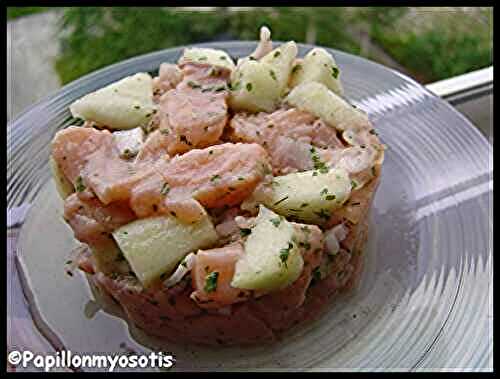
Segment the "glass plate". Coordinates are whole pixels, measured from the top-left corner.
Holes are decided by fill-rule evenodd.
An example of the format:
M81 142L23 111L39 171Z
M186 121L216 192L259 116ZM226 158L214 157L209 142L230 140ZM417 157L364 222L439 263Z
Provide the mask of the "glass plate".
M141 71L156 73L161 61L176 62L183 48L175 48L137 57L90 74L68 85L21 115L8 126L8 206L12 208L28 203L32 204L20 234L17 252L17 270L8 270L10 287L8 301L9 328L19 331L9 341L9 348L68 349L74 352L120 352L126 348L140 352L160 349L171 352L177 359L174 370L229 370L233 369L318 370L492 370L492 146L467 120L446 103L412 80L392 70L358 57L332 50L340 67L347 98L367 112L388 149L386 153L381 183L374 202L364 271L359 288L333 302L319 320L295 329L277 345L246 349L225 348L219 350L167 345L147 339L119 318L99 309L84 275L67 276L64 271L64 263L76 243L69 228L61 221L61 204L53 187L48 164L50 142L55 132L73 122L67 106L81 96L127 75ZM197 45L225 49L234 57L246 56L256 47L254 42L220 42ZM303 54L313 46L299 45L299 55ZM26 304L21 298L18 276L20 276ZM38 327L34 328L29 313Z

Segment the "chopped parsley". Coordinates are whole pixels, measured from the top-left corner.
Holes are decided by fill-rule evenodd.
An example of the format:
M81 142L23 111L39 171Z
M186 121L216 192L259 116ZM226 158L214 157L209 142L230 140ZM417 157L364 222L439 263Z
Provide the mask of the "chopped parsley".
M328 173L329 169L325 162L321 161L320 157L317 154L315 149L311 148L310 150L311 154L311 158L313 162L314 169L319 171L320 173L325 174L323 173Z
M292 75L293 74L298 71L301 67L301 66L302 65L298 64L293 67L291 73L292 71Z
M280 259L283 264L287 267L287 261L289 257L290 252L293 247L293 245L290 241L287 248L284 248L280 250Z
M279 55L280 57L281 52L280 54L280 51L276 51L274 54L274 56L276 59Z
M83 178L80 176L79 176L76 178L75 189L78 192L83 192L86 188L86 187L83 182Z
M266 127L271 128L275 127L274 126L274 124L270 124Z
M374 130L376 129L370 129L369 133L373 135L378 135L376 131Z
M270 75L273 80L277 81L277 78L275 72L272 70L270 70Z
M180 141L185 143L186 144L190 146L192 145L192 143L188 141L187 137L184 135L180 135L179 138Z
M220 56L219 59L222 60L227 60L227 57L225 56Z
M138 154L138 151L133 151L127 148L122 152L121 156L125 159L130 159L134 157Z
M285 197L279 200L272 205L277 205L281 203L289 198L289 196L285 196Z
M239 181L243 181L246 179L243 177L238 177L237 181L238 180Z
M376 176L376 169L374 165L371 169L371 172L373 176Z
M139 109L142 108L138 105L134 105L134 109Z
M212 272L206 276L204 290L208 293L216 291L217 287L217 282L219 274L217 271Z
M328 194L328 190L329 189L325 188L320 192L320 195L324 195Z
M229 90L234 91L238 90L240 88L241 84L241 82L239 81L235 83L234 84L230 83L228 85Z
M339 73L339 69L337 67L333 66L332 67L332 75L336 80L338 77Z
M300 241L299 246L305 248L303 249L309 250L311 248L311 244L310 243L306 241L307 242L301 242Z
M212 182L218 179L220 179L220 175L216 174L217 175L213 175L210 180Z
M199 59L199 61L203 61L207 60L207 57L205 56L201 56L203 57L199 57L198 61Z
M166 135L170 134L169 133L169 130L167 129L160 129L160 133Z
M251 234L252 230L249 228L240 228L240 233L241 237L245 237Z
M321 280L321 271L319 267L317 267L317 269L316 267L312 273L313 281L314 282L310 284L312 285L315 285L317 282Z
M250 82L246 84L246 87L247 91L250 91L248 92L252 91L253 86L252 83L251 84Z
M169 184L166 182L165 182L162 187L160 193L161 195L165 196L169 193L170 189Z
M281 222L281 218L280 217L276 217L278 218L270 219L270 221L275 227L279 227L279 226Z
M181 265L186 268L187 268L187 266L186 257L184 257L180 264Z
M193 81L189 81L188 80L187 85L190 87L194 89L201 88L201 85L200 85Z
M306 207L310 204L306 203L303 203L299 206L302 208Z
M351 181L351 185L353 190L357 188L358 185L356 181L352 180Z
M336 199L336 196L334 195L328 195L324 198L328 201L331 201Z
M321 218L321 219L328 220L330 219L330 215L328 211L327 210L322 208L320 211L316 212L314 212L317 216Z

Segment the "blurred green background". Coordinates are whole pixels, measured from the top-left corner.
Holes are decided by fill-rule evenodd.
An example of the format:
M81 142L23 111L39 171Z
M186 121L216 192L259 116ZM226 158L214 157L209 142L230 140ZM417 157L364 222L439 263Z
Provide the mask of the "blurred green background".
M363 56L395 68L413 77L421 83L431 82L492 65L493 31L493 8L428 7L424 8L402 7L322 7L318 8L288 7L237 9L220 8L199 10L175 8L87 7L56 8L61 14L58 37L60 46L55 65L60 81L64 84L94 70L127 58L152 51L192 43L217 40L257 40L260 25L269 25L274 40L294 40L338 49ZM47 7L9 7L7 16L9 20L29 14L54 10Z

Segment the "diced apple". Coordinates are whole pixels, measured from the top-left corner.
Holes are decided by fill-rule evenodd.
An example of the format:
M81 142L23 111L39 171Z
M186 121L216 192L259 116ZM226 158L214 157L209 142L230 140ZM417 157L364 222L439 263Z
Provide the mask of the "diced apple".
M235 273L231 285L233 287L251 290L272 291L284 288L294 282L301 274L304 263L295 236L295 230L292 224L285 219L261 205L256 222L244 245L245 254L236 262Z
M218 236L208 215L206 213L198 222L189 224L182 222L176 217L169 215L160 216L136 220L119 228L113 232L114 238L134 272L143 285L147 287L162 276L168 277L176 267L180 260L189 253L197 249L209 247L218 240Z
M277 177L273 179L272 186L272 191L267 191L260 193L257 190L253 195L254 201L262 203L276 212L284 216L292 216L297 219L302 221L321 224L329 219L331 212L341 207L349 197L351 192L352 186L348 173L342 169L329 169L328 172L310 171L299 172Z

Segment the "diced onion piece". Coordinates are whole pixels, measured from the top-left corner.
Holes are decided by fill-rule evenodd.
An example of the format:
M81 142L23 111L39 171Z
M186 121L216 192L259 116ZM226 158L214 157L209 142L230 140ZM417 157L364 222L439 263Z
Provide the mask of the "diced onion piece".
M337 237L338 241L341 241L345 239L346 238L349 231L345 225L341 223L337 225L331 229L332 233Z
M173 274L169 278L164 281L164 285L167 287L171 287L179 283L182 279L193 267L195 259L195 254L190 252L179 264L177 268Z
M327 253L331 255L336 255L338 252L340 248L339 242L335 234L332 230L330 230L325 233L325 241Z

